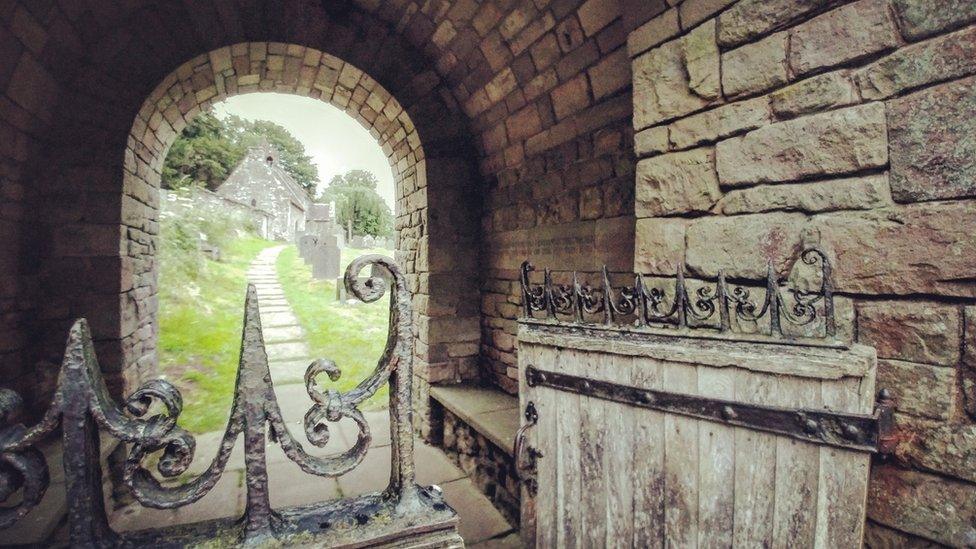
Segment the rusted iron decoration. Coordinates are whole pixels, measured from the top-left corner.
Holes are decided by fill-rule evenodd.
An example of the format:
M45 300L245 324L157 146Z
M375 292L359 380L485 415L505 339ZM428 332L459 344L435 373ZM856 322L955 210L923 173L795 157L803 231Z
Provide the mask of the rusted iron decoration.
M81 547L146 546L183 547L205 541L213 546L303 544L333 546L409 539L424 547L433 539L440 546L456 547L462 543L456 532L457 515L445 504L438 489L421 487L415 483L412 430L411 389L413 347L410 298L403 275L393 261L377 254L356 258L348 267L343 280L348 291L364 302L376 301L388 290L383 277L357 278L362 269L376 265L387 271L392 282L388 342L374 372L350 391L319 390L317 382L322 373L334 382L341 374L336 364L326 358L314 361L306 371L305 382L312 404L304 419L305 435L314 446L324 447L330 436L328 423L351 417L359 426L358 442L338 456L309 456L285 425L272 385L254 285L248 286L238 375L230 417L218 451L208 468L196 478L178 485L164 484L146 467L151 457L158 457L155 468L162 477L171 479L185 473L194 456L195 439L176 424L183 405L179 390L164 380L152 380L134 392L121 409L108 393L93 348L87 322L80 318L71 328L55 396L43 419L31 428L6 423L21 401L14 391L0 391L0 501L21 493L18 505L0 508L0 528L10 527L40 502L48 483L47 465L35 445L60 425L62 431L70 544ZM216 485L239 436L243 436L247 498L244 516L161 529L119 534L110 529L103 504L99 449L99 429L130 446L124 469L124 481L142 506L163 509L179 508L200 499ZM386 491L354 498L280 510L270 508L266 456L267 441L280 444L285 454L308 474L336 478L354 468L362 461L371 442L369 427L358 406L389 381L392 451L391 477Z
M536 461L544 455L534 447L528 447L526 458L522 458L528 429L536 425L538 421L538 413L534 403L528 402L524 414L525 421L516 432L513 446L515 461L515 472L517 477L523 484L529 492L529 494L534 496L538 489L538 485L536 477Z
M864 452L885 453L893 450L888 443L893 425L893 406L890 394L885 390L880 391L874 414L868 415L841 413L824 410L801 410L745 403L637 387L539 369L530 365L526 370L526 382L531 387L541 386L609 401L741 427L768 432L810 442Z
M558 284L553 281L555 271L544 269L542 284L532 284L530 275L535 269L528 260L522 263L520 277L524 319L535 319L537 312L544 312L542 321L583 324L601 323L606 326L630 324L636 327L670 327L720 333L741 332L743 326L755 327L768 322L767 336L778 339L812 339L833 340L837 334L834 308L831 264L825 253L816 248L807 248L793 261L790 272L794 271L799 263L818 269L819 287L808 289L779 279L771 262L767 266L764 297L761 301L754 299L748 286L729 283L721 270L716 281L699 286L691 293L683 265L678 265L672 292L653 286L640 273L633 275L634 285L615 288L611 283L611 274L604 265L597 287L580 282L580 273L573 271L569 283ZM784 324L795 327L815 327L818 333L798 335L784 328Z

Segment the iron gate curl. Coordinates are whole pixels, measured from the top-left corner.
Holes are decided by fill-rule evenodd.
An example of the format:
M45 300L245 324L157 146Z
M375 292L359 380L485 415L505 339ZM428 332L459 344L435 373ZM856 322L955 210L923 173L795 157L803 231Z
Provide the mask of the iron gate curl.
M42 419L31 428L8 421L23 402L18 394L0 388L0 502L21 494L18 504L0 508L0 529L8 528L29 513L41 501L49 481L48 468L36 444L61 426L71 546L186 546L204 542L221 544L312 543L334 546L352 543L372 544L404 539L435 540L438 546L457 546L456 515L443 501L439 490L417 486L414 472L411 395L413 345L410 297L403 274L391 259L375 254L355 259L344 272L345 288L363 302L377 301L389 289L382 276L359 279L359 272L375 265L388 272L391 283L389 330L385 349L372 374L348 392L318 390L317 381L323 374L335 382L342 373L332 360L318 359L308 366L304 379L312 404L304 419L305 435L314 446L324 447L330 438L329 424L350 417L360 427L356 444L338 456L310 456L284 423L271 380L254 285L248 285L239 364L231 413L219 449L208 468L190 481L175 486L163 484L146 465L157 456L155 469L166 480L185 474L194 456L195 438L176 424L183 407L180 392L166 380L152 380L132 393L121 408L110 395L101 374L86 319L78 319L71 328L54 398ZM218 482L239 436L243 435L247 502L243 516L169 528L121 534L110 529L104 507L99 452L99 430L129 445L123 479L141 506L170 510L191 504L206 495ZM286 456L308 474L334 478L354 469L362 461L371 442L370 428L358 406L389 381L393 466L386 491L354 498L280 510L272 509L269 499L266 454L267 438L281 446Z

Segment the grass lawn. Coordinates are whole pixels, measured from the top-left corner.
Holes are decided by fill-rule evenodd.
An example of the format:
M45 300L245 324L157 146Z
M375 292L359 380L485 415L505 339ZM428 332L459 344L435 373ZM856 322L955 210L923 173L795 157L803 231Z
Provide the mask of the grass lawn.
M346 392L368 376L374 370L385 345L388 329L389 293L374 303L339 304L336 300L336 281L312 279L311 268L300 259L296 246L290 246L282 251L277 262L277 271L285 296L306 333L307 342L313 356L332 359L343 373L335 384L327 381L328 386ZM392 256L392 250L363 250L346 248L342 251L340 275L351 261L360 255L376 253ZM388 388L385 384L361 409L385 408L388 404Z
M223 247L221 261L205 260L199 271L190 275L166 263L167 258L163 257L159 288L159 355L161 373L180 388L184 401L184 410L178 423L185 428L197 433L223 429L230 409L239 357L246 285L246 272L249 265L261 250L277 244L255 237L244 237L232 240Z

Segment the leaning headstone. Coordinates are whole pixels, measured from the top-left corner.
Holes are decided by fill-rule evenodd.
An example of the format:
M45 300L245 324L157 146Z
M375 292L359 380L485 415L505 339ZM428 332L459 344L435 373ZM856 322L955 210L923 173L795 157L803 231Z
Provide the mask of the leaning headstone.
M334 279L338 277L340 272L340 251L335 238L325 237L322 241L315 246L310 253L313 279Z
M367 235L363 237L363 247L369 249L374 248L376 244L375 238L371 235Z
M311 252L317 243L317 236L306 234L299 238L298 243L299 255L304 259L306 263L310 263L311 259Z
M361 249L365 248L364 236L359 235L355 235L350 241L349 246L356 249Z

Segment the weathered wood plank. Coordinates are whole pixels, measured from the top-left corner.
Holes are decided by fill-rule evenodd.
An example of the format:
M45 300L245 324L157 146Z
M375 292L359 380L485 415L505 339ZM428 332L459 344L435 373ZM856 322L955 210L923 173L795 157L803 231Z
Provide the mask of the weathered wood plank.
M634 420L632 460L635 465L632 472L634 490L633 499L633 547L648 548L664 547L664 519L665 497L664 464L665 453L664 414L658 411L643 409L634 409ZM652 389L660 389L664 386L661 362L651 360L636 359L631 375L633 386Z
M582 547L601 547L605 544L608 524L606 513L608 504L607 477L604 460L608 435L605 423L605 411L614 406L618 409L620 405L593 397L581 396L579 402L580 481L582 488L580 504ZM612 356L605 354L580 352L572 354L577 358L577 373L590 377L602 377L612 365ZM574 501L563 501L564 505L573 505Z
M770 547L772 543L775 496L776 450L777 444L775 435L743 428L735 428L735 462L734 485L735 502L733 547ZM772 376L739 370L735 373L735 400L748 403L770 403L778 380Z
M820 466L819 446L785 437L777 437L775 504L773 524L773 548L813 547L817 525L816 520ZM772 398L775 405L817 409L820 403L820 383L814 380L783 376L779 380L777 389Z
M671 414L665 414L665 536L667 545L677 547L694 547L698 544L699 521L698 497L699 493L699 420ZM682 364L670 363L663 366L664 387L670 391L688 394L696 394L698 389L698 367Z
M534 497L523 482L520 486L520 538L523 546L530 547L537 547L537 530L539 526L537 522L537 515L538 505ZM519 384L518 394L519 402L519 411L524 410L528 402L534 402L538 399L533 388L529 387L526 381L525 374L527 366L537 364L538 346L527 343L521 343L518 350ZM537 432L527 434L528 443L538 449L541 445L540 434L537 425L532 429ZM515 466L519 467L519 455L514 455ZM524 417L519 413L520 427L525 423Z
M820 449L820 464L819 495L817 505L817 526L816 547L860 547L862 543L870 462L870 454L823 446ZM838 381L823 381L821 388L821 395L824 407L831 410L844 412L867 413L863 408L862 387L861 379L846 378Z
M542 330L522 325L519 332L519 339L556 347L625 355L696 365L706 365L720 368L735 367L761 372L822 379L839 379L846 376L864 377L875 365L875 353L872 348L861 345L853 345L847 349L824 348L772 343L764 344L736 341L724 341L646 333L629 332L622 328L592 327L592 332L599 333L599 337L577 334L570 331L553 332L559 328Z
M698 548L722 548L731 546L733 537L735 432L732 427L709 421L699 421L699 525ZM729 368L715 368L701 365L698 369L698 393L703 396L732 400L734 396L734 370Z
M524 381L525 366L529 364L550 364L557 368L561 354L553 349L534 345L521 344L519 357L522 374L522 405L520 410L524 410L530 400L534 403L539 414L539 423L528 431L528 444L536 448L542 455L537 462L537 481L538 491L533 501L523 500L523 517L530 514L534 519L534 540L523 535L527 546L546 547L555 546L557 535L557 476L556 450L557 425L556 392L545 388L529 388ZM523 522L523 529L531 527Z
M557 427L556 457L557 467L557 523L556 542L554 546L570 548L579 547L582 535L581 524L581 508L579 504L582 496L581 483L580 406L580 397L574 393L545 390L554 393ZM583 370L580 366L581 357L574 350L555 350L551 351L560 355L557 365L557 371L575 375L583 374Z
M635 420L636 408L622 404L604 401L604 419L607 436L604 457L604 467L607 477L606 538L603 546L617 548L629 547L633 538L634 518L634 498L635 486L631 480L635 462L633 458L635 431ZM604 355L609 367L605 371L605 380L626 384L631 384L634 361L632 357Z

